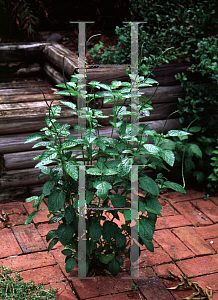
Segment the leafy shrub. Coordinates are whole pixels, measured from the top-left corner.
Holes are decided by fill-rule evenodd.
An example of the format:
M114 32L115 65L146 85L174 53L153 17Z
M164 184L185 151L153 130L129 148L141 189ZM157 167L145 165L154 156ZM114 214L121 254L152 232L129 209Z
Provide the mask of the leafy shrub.
M217 16L218 8L218 1L197 0L193 1L186 1L182 0L176 1L164 1L159 0L155 1L143 0L145 1L135 0L130 0L130 10L132 17L132 21L146 21L146 24L138 24L139 34L138 36L140 55L144 65L148 66L153 65L166 63L176 61L183 59L190 61L192 58L191 54L195 51L197 43L204 37L216 35L218 27L218 20ZM117 26L115 32L118 36L118 44L115 51L104 50L101 56L101 62L104 64L113 62L115 64L131 63L131 43L130 34L131 28L130 24L126 24L121 27ZM90 52L93 58L95 58L96 50ZM172 48L163 55L162 54L167 48ZM144 72L140 69L141 74Z
M114 81L109 85L94 81L87 83L92 90L88 93L80 88L84 85L79 81L80 75L72 75L71 82L58 84L57 87L65 89L56 93L67 97L71 96L78 98L82 94L86 96L87 107L79 109L78 100L74 98L70 101L61 101L62 104L72 109L72 114L77 117L85 116L87 123L86 133L79 138L69 133L69 124L60 124L56 118L61 112L61 105L48 105L49 109L46 119L47 127L40 130L45 133L35 133L28 138L26 142L43 140L32 147L44 146L48 148L33 160L41 160L36 166L42 173L38 178L50 176L51 180L44 184L41 196L29 197L26 201L34 201L33 207L38 209L30 214L25 223L28 224L40 211L39 207L45 196L48 196L49 224L58 223L58 230L50 230L45 239L49 242L48 251L59 241L63 244L65 249L61 252L66 256L65 264L66 272L73 270L80 253L78 247L79 240L78 225L79 216L78 209L79 195L78 197L79 166L86 166L85 180L86 184L85 196L87 209L86 228L86 253L82 253L86 259L86 273L90 270L95 270L98 265L108 265L110 273L114 276L118 274L123 263L123 254L130 259L130 247L127 251L131 235L131 229L136 229L139 235L139 243L146 246L149 251L154 251L154 247L152 242L157 215L161 216L161 205L158 199L159 191L159 185L150 177L144 173L145 169L159 171L173 165L175 159L173 151L169 150L167 144L172 136L186 136L188 132L173 130L169 131L166 135L157 133L144 124L139 124L139 132L133 134L133 129L128 120L131 113L125 105L126 100L131 97L131 82ZM132 165L138 165L138 190L143 193L144 197L139 196L139 206L138 210L142 213L135 225L130 227L131 221L130 207L131 200L129 196L131 192L131 169ZM99 98L104 98L104 103L113 102L112 114L103 115L102 111L94 108L91 103ZM110 123L112 126L111 137L99 135L99 119L111 117ZM132 102L133 107L138 107L140 119L148 115L152 107L146 103L147 99L141 96L138 106ZM163 180L161 185L185 193L184 189L176 183ZM156 81L139 77L139 87L152 86ZM113 220L126 220L120 228ZM118 140L112 137L115 129L118 134ZM110 200L115 210L107 210L110 206ZM111 215L111 221L106 220L105 215ZM80 155L75 154L73 150L80 150ZM78 131L78 123L74 127L74 131ZM90 167L96 159L97 161L94 166ZM100 209L105 207L105 214ZM52 162L57 165L49 167ZM136 175L133 171L133 179Z
M23 281L23 279L18 272L15 272L11 269L9 269L3 266L0 266L0 299L9 300L19 300L23 299L28 300L37 300L41 299L46 300L54 300L56 299L55 295L58 291L50 288L48 289L50 290L45 290L42 284L38 285L34 283L34 281L27 282L27 283Z
M213 150L215 149L218 136L218 120L216 116L217 112L218 102L217 93L218 95L218 57L217 38L205 38L197 44L197 48L193 56L196 60L196 63L191 66L190 70L198 75L198 80L194 82L187 79L187 75L183 74L177 74L176 78L181 81L181 85L185 90L185 98L183 99L179 98L178 108L180 115L180 121L182 125L187 126L189 122L194 120L193 134L191 138L192 142L199 146L202 152L202 158L190 159L186 166L196 178L198 182L208 181L208 177L213 171L212 167L210 163Z

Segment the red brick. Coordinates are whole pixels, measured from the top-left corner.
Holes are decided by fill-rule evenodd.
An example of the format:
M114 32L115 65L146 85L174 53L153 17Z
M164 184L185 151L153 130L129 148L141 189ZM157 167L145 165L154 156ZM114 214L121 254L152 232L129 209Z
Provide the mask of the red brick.
M27 216L27 212L26 214L13 214L9 215L9 219L10 219L11 226L22 225L24 224L26 220L28 215Z
M69 273L68 274L65 270L65 260L66 256L65 256L60 252L65 248L56 248L58 249L51 250L50 254L51 253L52 254L55 259L55 260L59 266L62 271L68 279L76 277L78 277L78 270L77 263L73 271Z
M32 223L25 226L24 225L14 226L12 229L17 240L23 252L26 253L34 252L39 251L46 250L46 247L34 224Z
M154 240L170 255L173 260L189 258L194 256L194 253L187 248L170 230L166 229L162 230L159 230L155 232L154 236Z
M175 300L179 300L184 299L184 298L189 297L193 294L193 290L187 290L183 291L175 290L170 290L171 293L175 299ZM176 286L176 284L173 285Z
M22 253L22 251L11 229L7 228L0 230L0 239L1 243L0 252L0 257L2 258L14 255L17 255Z
M46 284L63 281L65 280L65 278L60 269L57 265L53 266L49 266L35 269L29 270L24 271L20 272L21 277L23 277L26 282L29 282L31 279L37 284L41 283Z
M196 233L195 229L194 229L190 227L181 227L179 228L173 229L172 232L196 255L203 255L212 254L215 252L213 248L206 242L205 241L201 236Z
M156 230L161 229L166 229L179 227L181 226L192 225L184 216L180 215L174 215L176 216L172 216L162 217L158 218L156 224Z
M218 197L212 197L208 198L212 201L213 201L214 204L218 205Z
M45 285L45 289L49 289L49 286L54 289L58 289L58 291L56 295L55 296L57 300L76 300L77 298L68 282L66 281L63 282L53 283Z
M207 286L210 286L213 290L217 292L218 290L218 273L214 273L216 274L211 274L207 275L194 278L192 281L195 282L199 283L205 290ZM213 298L214 300L214 297Z
M183 272L187 277L194 277L211 273L214 273L218 271L218 254L213 255L194 258L176 262L177 265Z
M37 225L37 229L40 234L42 237L46 236L49 231L52 230L56 230L59 224L59 223L50 224L46 223L42 224Z
M173 204L176 209L187 219L195 226L203 226L213 224L211 220L207 219L209 218L201 212L196 208L188 201L184 202L178 203L177 204Z
M218 221L218 206L213 203L212 201L208 200L198 199L200 200L195 200L190 202L196 207L210 219L215 223L217 223Z
M3 209L7 214L15 214L19 213L26 212L26 211L23 205L25 203L19 202L11 202L13 203L8 203L0 204L0 213Z
M218 238L214 238L212 239L206 240L207 243L211 245L216 252L218 252Z
M213 300L218 300L218 293L213 293Z
M214 225L203 227L195 228L196 232L205 239L212 239L218 237L218 224L212 224Z
M139 268L147 267L149 266L153 266L170 262L172 261L169 255L162 249L160 248L158 248L153 251L155 252L149 252L148 250L142 251L140 256L139 263Z
M104 295L121 293L126 291L124 290L132 286L133 282L133 281L127 273L119 273L116 277L115 279L110 276L96 276L90 279L74 279L73 281L73 285L75 289L77 294L79 295L80 299L85 299L95 297L99 297ZM122 279L122 277L127 277L130 279Z
M50 241L47 243L45 235L43 238L42 236L42 239L46 247L46 250L48 248ZM64 246L59 242L57 244L56 243L52 249L56 249Z
M200 192L196 191L192 189L187 189L185 194L177 192L173 192L171 191L166 194L167 193L159 195L162 199L166 198L168 200L172 203L176 203L179 202L192 200L196 199L200 199L204 197L204 194Z
M154 271L156 272L158 276L165 276L169 275L172 276L169 271L169 270L173 272L176 275L181 277L182 271L173 263L168 263L170 264L165 264L157 266L153 266Z
M166 201L161 199L159 199L160 203L161 203L162 207L161 213L163 217L167 216L171 216L178 215L178 212L174 209L176 208L171 207L173 206L171 205Z
M47 207L43 201L40 206L40 209L46 208L45 209L39 212L33 220L33 221L35 224L40 223L48 222L49 221L49 217L48 219L47 216L49 213L48 209L47 208ZM29 214L33 213L31 212L38 210L32 207L33 203L34 202L26 202L24 205L24 206L26 209L28 213Z
M8 268L11 268L15 271L23 271L25 270L37 268L56 264L56 262L54 258L51 254L47 254L47 252L40 252L36 253L31 253L26 255L12 256L5 259L0 259L0 264L1 264Z

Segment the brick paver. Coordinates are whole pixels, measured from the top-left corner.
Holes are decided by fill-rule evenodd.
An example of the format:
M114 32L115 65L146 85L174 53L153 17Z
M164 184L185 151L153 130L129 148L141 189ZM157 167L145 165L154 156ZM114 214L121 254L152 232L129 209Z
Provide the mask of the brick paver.
M198 199L196 200L191 201L192 204L203 213L211 220L215 223L217 223L218 221L218 206L208 199L209 200Z
M1 243L0 250L0 257L2 258L7 257L13 255L17 255L22 253L22 251L11 229L7 228L3 228L5 229L1 229L0 234L0 239Z
M209 225L214 223L204 214L195 207L197 206L193 206L190 202L191 201L185 201L187 202L176 203L172 205L187 219L195 226L204 226Z
M21 277L23 277L26 282L30 281L31 279L35 281L35 283L40 284L38 283L49 284L55 282L60 282L65 280L65 278L60 269L57 265L53 265L55 266L50 266L39 268L28 270L20 272Z
M14 226L12 229L17 240L20 245L21 248L24 253L27 253L39 251L46 250L46 247L34 224L32 223L25 226L24 225Z
M166 300L178 300L190 296L192 291L167 290L166 287L176 286L177 281L171 281L157 276L164 276L169 274L168 269L178 275L182 273L187 276L193 281L197 282L204 287L208 285L214 289L213 300L218 300L218 197L211 197L207 200L203 200L203 194L193 190L188 190L186 195L170 191L167 195L161 194L160 201L163 207L162 212L163 217L158 217L154 239L155 252L149 252L143 245L139 263L139 279L130 278L130 261L124 257L124 265L119 275L114 280L110 275L90 277L82 280L78 278L78 266L70 273L65 272L65 256L61 253L63 246L59 243L47 254L47 247L46 236L49 231L57 228L58 223L48 225L47 210L42 211L29 225L22 226L28 215L34 210L31 203L14 203L0 204L0 214L2 209L9 215L9 222L3 226L13 226L8 228L0 229L0 238L1 242L0 253L0 264L19 272L26 281L33 279L36 283L43 282L48 289L49 284L54 288L60 288L57 300L83 299L90 300L101 300L112 299L123 300L127 299ZM140 289L132 292L131 287L134 282ZM165 197L172 203L173 207L163 198Z
M178 227L180 228L173 229L172 232L196 255L203 255L212 254L215 252L213 248L198 234L196 232L193 228L189 227Z
M216 255L212 255L200 257L196 257L194 258L176 262L177 266L183 271L186 276L190 277L194 277L202 275L214 273L218 272L218 254L214 254Z
M204 227L195 228L196 232L205 239L212 239L218 237L218 224L215 224L210 226Z
M0 264L8 268L12 268L15 271L22 271L51 265L55 265L56 263L54 257L46 252L38 252L36 253L32 253L24 255L14 256L13 256L3 259L0 260Z
M166 230L159 230L155 232L154 237L155 241L170 255L173 260L189 258L194 256L194 253L185 246L169 229L164 229Z
M49 221L49 217L48 219L47 216L49 213L49 211L48 211L47 207L43 201L40 206L40 209L45 209L41 211L40 211L33 220L34 223L36 224L40 223L47 222ZM33 212L34 211L36 211L36 209L32 207L33 203L34 202L28 202L24 203L24 206L28 213L29 214Z
M157 219L156 228L156 230L161 229L165 229L174 228L187 225L192 225L184 216L180 215L177 215L173 216L161 217Z

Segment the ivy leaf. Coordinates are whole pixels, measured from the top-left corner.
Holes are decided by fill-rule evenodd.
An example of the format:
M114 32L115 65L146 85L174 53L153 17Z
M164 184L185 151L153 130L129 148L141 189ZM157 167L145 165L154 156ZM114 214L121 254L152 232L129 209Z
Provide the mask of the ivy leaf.
M141 184L142 189L154 195L155 196L159 196L159 190L158 186L154 180L148 176L147 175L143 175L143 176L139 178L140 186Z

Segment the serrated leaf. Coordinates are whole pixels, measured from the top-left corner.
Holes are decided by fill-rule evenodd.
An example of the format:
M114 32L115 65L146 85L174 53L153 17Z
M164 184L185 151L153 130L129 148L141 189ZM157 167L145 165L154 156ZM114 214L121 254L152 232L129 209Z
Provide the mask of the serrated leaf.
M99 259L102 263L107 264L114 258L115 254L113 253L107 255L103 254L100 253L99 255Z
M48 254L54 246L58 243L59 239L57 238L55 238L52 240L51 241L49 244L48 249Z
M175 161L175 157L173 152L170 150L162 150L160 153L161 156L165 162L166 162L171 166L173 166Z
M72 109L72 110L76 110L76 105L74 103L66 101L61 101L59 102L66 106Z
M44 185L43 187L43 191L42 192L44 196L50 195L51 192L51 188L52 190L55 184L55 181L47 181Z
M180 136L186 136L190 134L191 133L185 132L187 131L177 130L172 130L168 131L166 135L165 136L165 137Z
M86 171L88 173L86 174L95 175L101 175L102 174L101 170L95 167L91 168Z
M144 176L139 178L139 182L143 190L144 190L154 195L155 196L159 196L159 190L158 186L154 180L148 176L146 175L142 175Z
M61 244L65 246L71 244L73 239L73 236L75 232L75 228L71 225L61 223L63 224L59 224L57 231L57 235Z
M91 224L89 230L89 236L93 242L95 242L99 241L100 237L101 239L102 232L102 228L99 222L95 222Z
M117 231L119 230L117 224L109 221L105 221L103 225L103 229L102 231L104 240L107 242L111 240L111 238L114 238L116 234Z
M166 181L165 180L164 185L168 188L170 188L181 193L186 193L185 189L180 185L174 182Z
M49 212L55 212L59 210L64 204L65 202L65 198L66 196L64 191L62 190L55 190L49 195L48 199L48 203L47 204Z
M66 208L65 213L65 219L67 223L68 224L72 223L74 220L76 215L75 210L73 207L73 206L70 205Z
M122 196L118 194L112 194L108 197L110 197L112 204L114 208L125 208L126 206L126 197Z
M111 274L115 277L120 271L120 265L116 258L113 258L109 263L109 270Z
M39 210L38 210L31 213L27 218L24 224L24 226L25 226L30 223L33 219L39 212L43 210L43 209Z
M47 233L46 238L47 243L52 239L56 238L57 236L56 230L51 230Z
M25 143L28 143L36 141L47 137L43 134L41 133L35 133L31 135L26 139Z
M139 221L139 235L142 239L146 240L150 240L150 242L153 238L154 230L152 226L149 221L145 218L140 220Z
M160 148L152 144L144 144L143 146L149 153L153 154L157 154L160 150Z
M76 264L76 261L74 257L71 257L67 258L65 265L65 269L67 273L71 272L74 268Z
M60 215L56 215L52 217L51 218L48 223L49 224L53 224L60 221L62 218L62 216Z
M68 161L64 163L64 168L65 170L68 174L69 175L76 181L77 181L79 177L79 172L77 164L76 166L74 162Z

